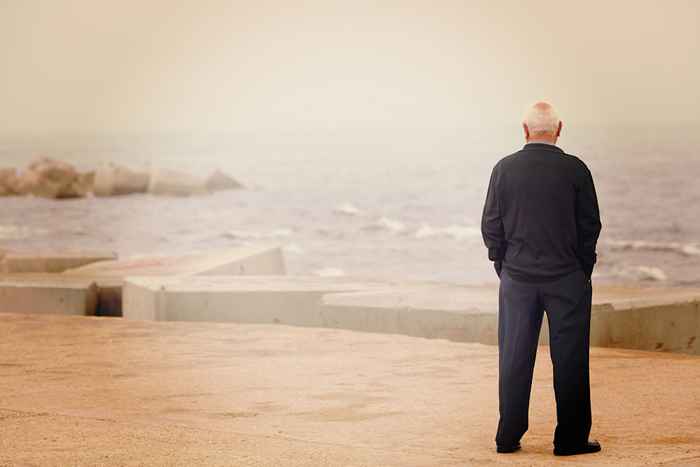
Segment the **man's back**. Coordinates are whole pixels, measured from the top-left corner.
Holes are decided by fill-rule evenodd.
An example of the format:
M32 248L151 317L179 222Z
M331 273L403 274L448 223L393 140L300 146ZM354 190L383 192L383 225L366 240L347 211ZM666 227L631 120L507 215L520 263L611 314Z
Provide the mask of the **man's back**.
M581 160L565 153L556 146L542 143L527 143L523 149L501 160L493 169L483 216L482 227L491 260L500 261L514 279L525 281L542 281L551 280L582 268L589 277L595 262L595 246L600 228L598 205L595 190L590 172Z

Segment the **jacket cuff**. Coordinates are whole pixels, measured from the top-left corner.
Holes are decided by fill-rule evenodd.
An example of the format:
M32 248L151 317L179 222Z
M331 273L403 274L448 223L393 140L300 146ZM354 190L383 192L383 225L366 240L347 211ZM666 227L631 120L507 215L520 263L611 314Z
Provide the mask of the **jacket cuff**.
M489 248L488 249L488 256L491 261L502 261L502 260L504 256L504 249L500 247L491 247Z

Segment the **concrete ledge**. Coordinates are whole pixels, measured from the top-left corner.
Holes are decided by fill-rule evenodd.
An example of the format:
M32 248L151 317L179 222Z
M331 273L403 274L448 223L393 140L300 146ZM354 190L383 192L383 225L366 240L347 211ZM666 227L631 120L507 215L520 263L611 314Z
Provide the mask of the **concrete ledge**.
M324 326L361 331L403 334L417 337L442 338L462 342L478 342L492 344L497 342L497 309L492 296L479 287L461 286L445 284L414 284L369 291L326 294L322 300L321 312Z
M5 276L0 277L0 313L29 313L79 315L94 315L97 309L98 297L96 284L88 279L67 279L51 275L35 276L31 278L13 278Z
M497 291L495 287L465 287L444 285L421 288L396 288L366 293L329 294L323 297L322 313L327 326L375 332L389 332L426 337L437 337L464 342L477 342L494 345L498 343L497 326L498 316ZM700 355L700 344L695 336L700 336L700 290L685 288L642 288L607 286L594 286L594 292L591 323L591 346L680 352ZM549 341L548 325L545 314L539 343L545 344Z
M236 277L211 276L175 277L144 277L128 277L124 283L123 306L123 317L129 319L168 321L202 321L252 323L280 323L307 326L324 326L320 311L321 297L328 293L370 289L388 285L381 282L355 282L341 278L324 278L300 276L258 276Z
M173 321L227 321L243 323L281 323L295 325L349 329L358 331L403 334L417 337L442 338L462 342L476 342L493 345L497 344L497 289L492 286L472 286L419 282L403 284L334 278L282 277L231 278L214 276L187 279L158 277L131 278L127 280L124 302L124 316L130 319ZM628 288L596 286L591 324L591 345L597 346L670 351L700 354L700 347L696 338L700 333L699 290L676 288ZM547 322L545 317L539 342L546 344L549 339Z
M259 246L216 251L203 254L194 254L178 256L161 256L132 258L99 262L75 269L65 271L63 275L67 277L86 277L95 281L99 288L99 302L97 312L98 316L122 316L122 289L124 278L130 276L170 275L174 276L209 275L231 275L286 274L282 248L267 246Z
M281 248L277 246L256 246L214 251L210 252L175 256L152 256L105 261L66 271L67 275L111 277L123 278L129 276L162 275L232 275L285 274L285 266Z
M0 262L0 272L5 274L18 273L60 273L65 271L101 261L116 260L117 254L110 252L69 252L31 253L7 252L2 258Z

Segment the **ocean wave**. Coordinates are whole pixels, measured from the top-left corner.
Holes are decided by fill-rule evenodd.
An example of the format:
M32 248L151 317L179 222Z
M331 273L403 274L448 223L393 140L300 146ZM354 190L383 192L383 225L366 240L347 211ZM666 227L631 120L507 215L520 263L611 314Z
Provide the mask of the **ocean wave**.
M480 238L481 234L480 228L470 226L456 225L452 225L445 227L434 227L424 223L419 227L415 233L415 237L419 239L438 237L448 237L457 240L462 240L472 238Z
M249 240L272 239L285 238L294 234L293 230L286 228L281 228L279 229L275 229L269 232L258 232L234 230L227 231L221 234L221 237L238 240Z
M619 250L621 251L630 250L668 252L677 253L686 256L700 256L700 245L693 243L686 244L675 242L656 242L640 240L636 241L610 240L604 243L613 250Z
M666 273L661 269L657 267L639 265L641 266L622 267L613 271L614 275L625 278L632 279L639 281L665 281L668 279Z
M357 216L363 213L361 210L355 206L349 203L345 203L335 207L333 211L336 214L348 216Z
M370 224L364 226L361 230L372 231L388 231L394 233L399 233L404 232L406 228L405 224L397 220L385 217L381 217L375 221Z

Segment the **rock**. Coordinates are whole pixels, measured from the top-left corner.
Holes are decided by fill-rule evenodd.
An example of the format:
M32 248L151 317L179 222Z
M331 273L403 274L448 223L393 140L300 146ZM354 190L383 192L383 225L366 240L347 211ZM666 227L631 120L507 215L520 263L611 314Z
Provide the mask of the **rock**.
M42 197L58 199L84 197L87 193L81 185L78 172L72 165L64 162L48 158L40 158L29 165L28 169L21 174L19 178L17 191L21 194L31 194Z
M207 179L206 182L206 186L208 190L214 192L219 191L243 189L245 187L236 180L230 176L219 170L215 170Z
M89 171L84 173L80 173L79 176L78 181L80 185L85 192L93 192L94 189L95 171Z
M153 169L151 173L150 181L148 189L149 193L157 195L187 196L206 193L208 191L205 180L186 173L172 170L162 169Z
M0 171L0 196L8 196L17 194L17 189L18 179L16 169L12 168L2 168Z
M143 193L147 192L150 176L146 173L134 171L126 167L114 164L108 164L99 168L95 173L93 183L93 193L99 197L125 195L137 193Z

